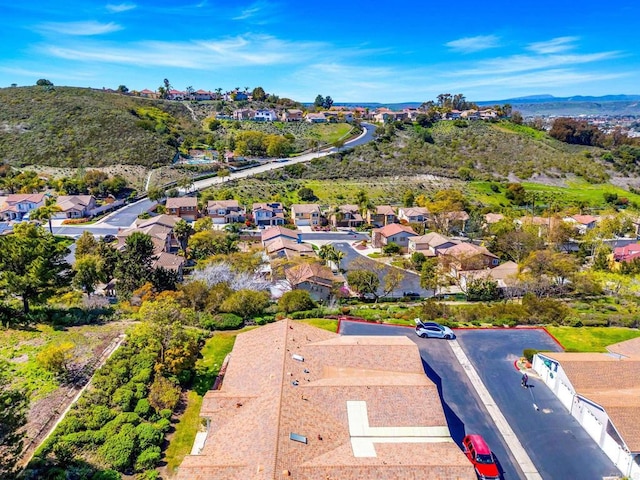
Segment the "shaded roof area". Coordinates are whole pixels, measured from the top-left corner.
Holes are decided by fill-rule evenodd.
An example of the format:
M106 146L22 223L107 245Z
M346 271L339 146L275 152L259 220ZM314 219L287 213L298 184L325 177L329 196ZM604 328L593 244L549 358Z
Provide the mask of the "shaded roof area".
M417 346L405 337L344 337L298 322L285 320L238 335L221 389L205 394L201 414L211 419L211 428L200 455L187 456L180 467L178 478L182 480L249 479L412 479L476 479L473 468L459 448L451 441L436 386L425 376ZM398 443L391 443L377 437L397 435ZM290 440L291 433L305 437L306 443ZM400 435L413 432L412 443ZM421 405L421 415L415 416L415 405Z

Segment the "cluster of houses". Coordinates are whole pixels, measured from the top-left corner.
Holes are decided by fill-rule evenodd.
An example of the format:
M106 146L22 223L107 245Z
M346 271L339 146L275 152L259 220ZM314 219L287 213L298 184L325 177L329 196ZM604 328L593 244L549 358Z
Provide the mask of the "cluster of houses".
M96 198L92 195L61 195L56 198L56 204L57 208L52 214L52 219L73 219L90 218L115 208L123 204L124 200L117 200L111 196L107 198L102 205L98 205ZM36 193L32 194L11 194L4 196L0 196L0 220L7 221L17 221L28 220L30 212L40 207L44 206L47 200L51 195L47 193Z

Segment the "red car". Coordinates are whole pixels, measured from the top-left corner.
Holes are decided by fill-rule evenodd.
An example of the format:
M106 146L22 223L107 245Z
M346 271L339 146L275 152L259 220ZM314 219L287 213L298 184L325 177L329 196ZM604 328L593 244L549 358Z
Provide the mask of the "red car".
M486 442L481 435L473 434L464 437L463 442L463 448L465 453L474 466L479 479L482 480L499 480L501 476L492 453Z

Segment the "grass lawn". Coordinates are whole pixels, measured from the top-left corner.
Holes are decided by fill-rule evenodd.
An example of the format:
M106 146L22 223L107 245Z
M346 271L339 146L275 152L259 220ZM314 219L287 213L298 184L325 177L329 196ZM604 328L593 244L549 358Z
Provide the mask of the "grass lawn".
M345 138L352 129L351 125L346 123L337 123L335 124L322 124L314 125L313 131L313 135L318 137L320 141L331 144L338 140Z
M243 331L216 332L214 336L208 339L201 351L202 358L196 363L196 377L193 388L187 395L188 403L185 411L175 426L175 430L165 454L165 459L168 471L173 474L184 458L191 450L197 432L200 426L200 409L204 394L212 387L227 354L231 352L237 335Z
M337 320L328 319L320 318L316 318L312 319L308 319L300 320L302 322L313 326L319 328L327 330L336 333L338 324Z
M536 204L540 206L554 204L560 207L585 203L593 207L605 208L607 205L604 200L604 193L611 193L616 194L620 197L624 197L634 202L640 202L640 196L610 184L592 184L582 181L567 181L567 187L554 186L531 182L521 182L527 192L536 193ZM491 190L491 184L496 182L475 181L468 184L469 195L475 200L489 206L507 206L511 204L504 195L505 189L501 186L499 193Z
M568 352L606 352L606 346L640 336L640 330L617 327L553 327L548 327L550 333L556 337Z

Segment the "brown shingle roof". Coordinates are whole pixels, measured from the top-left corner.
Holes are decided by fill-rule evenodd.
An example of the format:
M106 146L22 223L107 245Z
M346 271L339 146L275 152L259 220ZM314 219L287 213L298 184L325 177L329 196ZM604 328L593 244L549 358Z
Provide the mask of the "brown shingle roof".
M291 207L291 211L295 213L312 213L316 212L319 213L320 209L318 204L293 204Z
M376 206L376 214L381 215L395 215L395 212L393 208L389 205L379 205L381 206Z
M168 198L166 202L166 208L168 209L186 207L197 207L197 197L176 197L174 198Z
M628 357L636 357L640 358L640 336L632 339L621 342L608 346L607 349L610 352Z
M378 479L476 479L473 468L459 448L450 440L437 388L424 374L417 345L404 337L344 337L297 322L285 320L238 335L221 390L207 392L201 413L211 419L211 427L201 455L187 455L179 469L178 480L251 479ZM439 432L438 443L420 443L418 456L415 443L375 443L373 457L356 456L353 442L357 441L358 433L349 429L355 418L348 412L349 402L355 402L366 409L364 418L371 427L419 427ZM308 438L306 444L290 440L291 432ZM292 359L293 353L304 357L303 362ZM420 405L421 415L415 416L414 405ZM360 428L363 422L354 422Z
M379 229L375 229L372 231L376 232L385 237L388 237L403 232L413 235L417 235L415 231L411 227L393 223L395 224L389 224Z
M266 229L261 232L261 239L264 245L268 241L281 236L288 237L296 240L298 236L301 232L298 230L292 230L285 227L279 226L275 226Z

